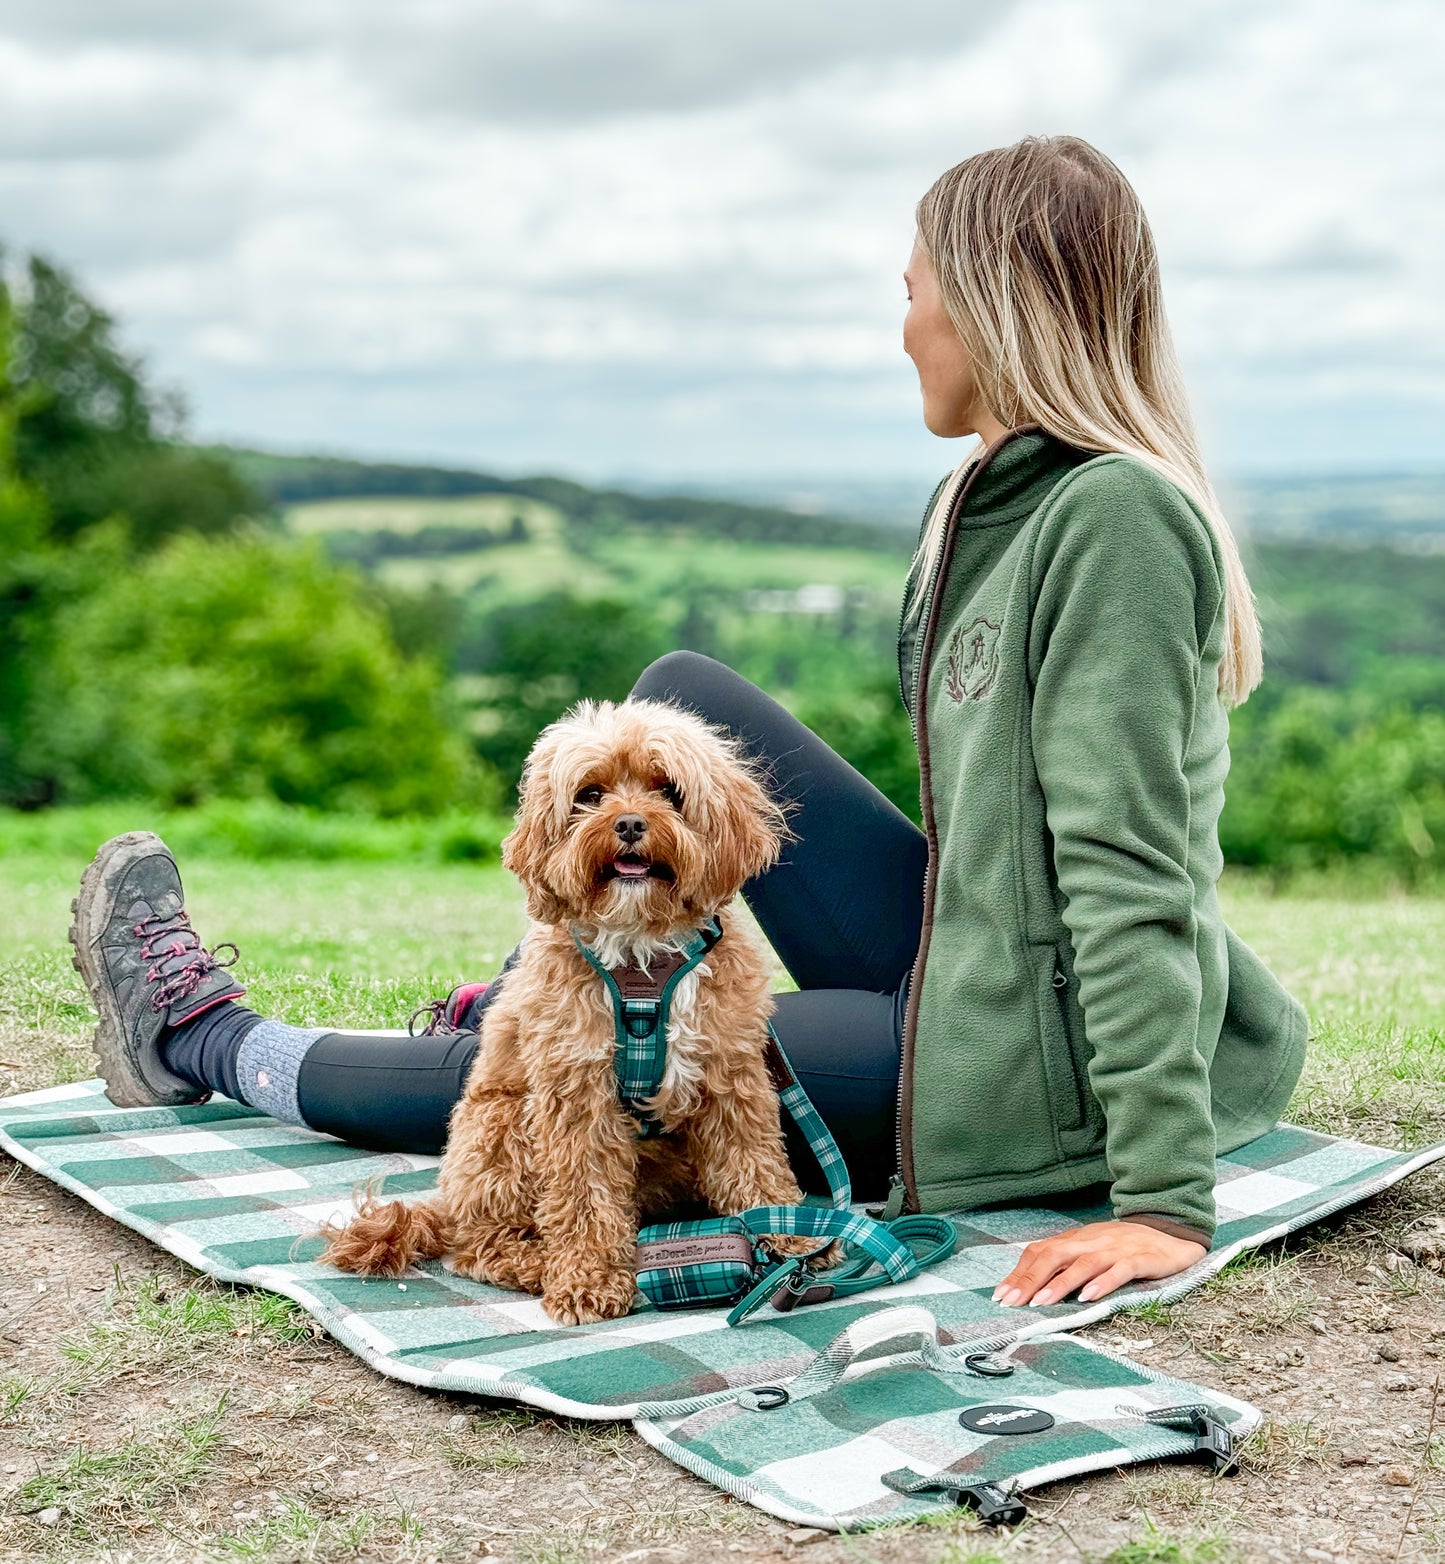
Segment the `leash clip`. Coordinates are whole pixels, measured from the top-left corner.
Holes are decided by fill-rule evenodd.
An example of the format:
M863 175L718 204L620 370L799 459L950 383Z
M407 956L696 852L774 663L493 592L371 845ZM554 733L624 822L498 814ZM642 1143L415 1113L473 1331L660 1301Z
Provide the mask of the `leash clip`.
M771 1307L778 1312L790 1312L800 1304L826 1301L833 1296L834 1289L829 1283L817 1280L816 1275L807 1264L805 1258L799 1257L793 1261L797 1268L786 1276L784 1283L770 1298Z

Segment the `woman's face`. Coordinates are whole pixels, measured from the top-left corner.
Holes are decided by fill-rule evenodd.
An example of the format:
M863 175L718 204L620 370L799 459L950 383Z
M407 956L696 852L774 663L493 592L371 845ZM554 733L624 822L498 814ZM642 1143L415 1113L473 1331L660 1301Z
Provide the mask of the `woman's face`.
M989 443L1005 432L1004 426L980 405L970 359L945 311L934 270L925 252L916 243L903 277L908 289L909 304L903 327L904 350L913 361L919 375L925 426L934 434L945 438L979 434Z

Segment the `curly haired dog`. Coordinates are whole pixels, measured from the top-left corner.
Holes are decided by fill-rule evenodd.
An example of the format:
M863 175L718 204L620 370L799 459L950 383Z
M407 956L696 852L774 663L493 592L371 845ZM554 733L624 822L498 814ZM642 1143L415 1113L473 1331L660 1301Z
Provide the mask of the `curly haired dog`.
M728 907L744 882L775 862L785 830L783 817L730 740L691 714L663 703L631 700L622 704L585 702L543 732L526 763L516 826L503 845L503 862L524 884L530 921L519 959L484 1016L478 1053L451 1119L435 1197L424 1203L364 1201L350 1225L332 1237L324 1258L347 1270L398 1276L417 1258L448 1254L460 1274L541 1295L545 1312L562 1324L620 1317L635 1301L634 1250L638 1222L699 1198L720 1215L762 1204L796 1204L802 1197L784 1150L778 1100L765 1068L764 1049L772 1004L763 952ZM642 1138L617 1093L613 1007L602 980L578 950L573 933L612 971L665 960L717 914L724 936L678 984L671 1006L665 1075L648 1107L662 1127L656 1138ZM797 1239L776 1242L782 1253L812 1247Z

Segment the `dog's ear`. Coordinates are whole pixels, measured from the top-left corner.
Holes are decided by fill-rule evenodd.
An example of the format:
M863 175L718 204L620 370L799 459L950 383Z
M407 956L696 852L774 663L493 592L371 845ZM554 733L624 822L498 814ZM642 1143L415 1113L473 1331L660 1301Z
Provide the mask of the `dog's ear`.
M526 891L528 915L536 921L549 924L560 921L564 906L548 881L547 863L565 831L565 815L559 820L552 770L559 739L553 728L545 730L527 758L519 790L519 804L514 827L502 843L502 865L517 877Z
M743 884L776 863L788 833L784 813L751 770L735 764L721 773L717 790L712 852L720 879L734 885Z

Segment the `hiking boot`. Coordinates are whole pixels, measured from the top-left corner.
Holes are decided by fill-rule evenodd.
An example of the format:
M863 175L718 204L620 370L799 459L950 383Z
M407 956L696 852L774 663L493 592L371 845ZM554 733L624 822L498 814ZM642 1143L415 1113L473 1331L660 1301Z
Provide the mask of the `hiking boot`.
M479 1003L492 985L474 982L456 986L444 999L433 1000L417 1008L408 1019L408 1031L413 1035L426 1036L478 1030L482 1011L486 1007ZM430 1017L419 1034L416 1030L416 1021L423 1015Z
M165 1069L158 1045L165 1028L183 1025L222 1002L240 998L246 991L225 972L238 953L232 944L232 961L223 963L202 946L185 911L183 889L175 860L161 839L151 832L130 832L104 843L83 876L79 895L72 902L71 943L76 947L72 965L82 974L99 1018L93 1044L110 1101L124 1107L167 1106L204 1101L211 1094Z

